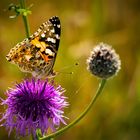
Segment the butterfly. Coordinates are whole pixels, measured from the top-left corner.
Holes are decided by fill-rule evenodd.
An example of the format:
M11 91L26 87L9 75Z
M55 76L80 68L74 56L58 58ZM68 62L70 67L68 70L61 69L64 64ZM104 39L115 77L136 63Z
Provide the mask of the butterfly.
M6 57L7 60L12 63L18 65L18 66L21 70L21 71L30 73L35 77L40 78L47 77L55 75L53 69L57 53L59 46L60 39L61 29L60 19L56 16L53 16L46 22L41 25L37 31L28 38L24 39L23 41L19 43L11 49L9 53Z

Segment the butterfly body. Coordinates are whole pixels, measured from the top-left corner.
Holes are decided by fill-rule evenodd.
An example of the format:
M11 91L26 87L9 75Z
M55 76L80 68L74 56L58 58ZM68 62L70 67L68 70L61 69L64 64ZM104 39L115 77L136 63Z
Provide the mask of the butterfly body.
M43 23L35 33L28 38L25 39L10 50L9 54L6 57L8 61L17 65L18 65L21 70L21 71L30 73L35 77L40 78L48 76L54 75L53 68L57 53L59 45L60 39L61 28L60 27L60 21L58 17L54 16L55 17L50 18L47 22Z

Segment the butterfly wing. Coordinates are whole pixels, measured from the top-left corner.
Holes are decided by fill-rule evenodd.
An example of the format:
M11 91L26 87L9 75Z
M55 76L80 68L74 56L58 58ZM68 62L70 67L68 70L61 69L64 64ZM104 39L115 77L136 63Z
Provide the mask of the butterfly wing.
M31 39L31 44L35 45L39 50L39 52L44 61L47 63L45 70L46 69L45 71L46 75L51 75L53 72L53 68L55 61L57 53L59 46L60 39L61 29L60 21L58 17L54 16L55 17L50 18L47 22L43 23L39 28L37 32L36 32L32 35L30 41Z
M26 39L19 43L13 48L11 49L9 53L6 57L8 61L13 62L13 63L18 65L21 70L27 72L32 73L33 76L38 77L40 78L44 76L48 76L52 74L55 61L57 53L59 47L61 28L60 21L58 17L54 16L55 17L50 18L47 22L43 23L36 32L27 39Z

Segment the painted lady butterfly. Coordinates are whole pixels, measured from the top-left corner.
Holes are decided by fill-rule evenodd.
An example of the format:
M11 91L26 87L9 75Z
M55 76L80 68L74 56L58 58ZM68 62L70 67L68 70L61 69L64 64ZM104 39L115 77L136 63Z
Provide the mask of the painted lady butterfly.
M43 23L35 33L28 38L25 39L10 50L9 54L6 57L7 60L12 63L18 65L21 70L21 71L31 73L34 77L41 78L45 76L49 77L54 75L53 68L57 53L59 47L61 28L60 21L58 17L54 16L55 17L50 18L47 22Z

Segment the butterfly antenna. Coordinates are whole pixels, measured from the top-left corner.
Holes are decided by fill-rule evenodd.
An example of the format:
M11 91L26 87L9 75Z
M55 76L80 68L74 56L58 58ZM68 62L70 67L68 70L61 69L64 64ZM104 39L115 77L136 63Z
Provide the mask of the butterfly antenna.
M68 66L63 67L60 71L64 71L64 70L72 68L79 65L79 63L77 61L76 63Z
M63 74L67 74L71 75L75 73L71 71L72 72L67 72L63 71L74 67L79 65L79 63L75 62L77 63L67 66L63 67L60 71L54 72L57 74L55 75Z

